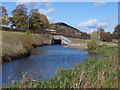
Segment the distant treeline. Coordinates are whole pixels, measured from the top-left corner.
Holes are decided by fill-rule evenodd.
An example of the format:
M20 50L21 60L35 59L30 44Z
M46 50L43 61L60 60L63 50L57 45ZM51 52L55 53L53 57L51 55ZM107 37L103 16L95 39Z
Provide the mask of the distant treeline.
M35 30L30 30L30 29L28 30L32 33L40 34L44 34L57 35L62 35L68 37L74 38L85 39L90 39L90 35L86 34L88 33L83 33L76 35L72 33L58 33L60 32L55 33L51 33L47 31ZM8 27L2 27L3 32L4 31L8 31L21 32L26 32L26 29L10 28Z

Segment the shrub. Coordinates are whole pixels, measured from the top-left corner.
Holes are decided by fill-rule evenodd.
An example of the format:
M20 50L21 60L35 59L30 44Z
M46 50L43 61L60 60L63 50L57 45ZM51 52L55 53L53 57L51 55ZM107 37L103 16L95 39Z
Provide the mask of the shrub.
M90 53L98 53L99 49L99 33L97 32L93 32L93 34L91 36L91 41L87 43L88 49Z
M28 38L24 38L26 39L23 39L22 43L23 47L26 51L28 51L32 48L32 44L33 44L32 40Z

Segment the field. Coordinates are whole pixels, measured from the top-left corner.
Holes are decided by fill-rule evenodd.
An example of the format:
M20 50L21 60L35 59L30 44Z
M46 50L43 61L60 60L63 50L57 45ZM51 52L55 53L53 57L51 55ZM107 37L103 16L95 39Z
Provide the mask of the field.
M71 41L71 43L68 47L82 50L87 50L88 49L87 44L89 41L90 43L90 40L86 40L73 38L69 38ZM100 43L99 41L100 45L107 45L109 47L114 46L118 46L118 44L113 42L106 42L100 41Z
M27 43L27 39L28 40L26 36L26 33L16 32L12 32L2 31L2 55L7 55L5 54L9 55L18 53L22 53L26 51L25 50L23 47L23 42L24 44ZM29 41L33 44L38 44L39 45L43 43L49 43L50 37L48 35L38 34L31 34L30 37L31 35L31 39Z

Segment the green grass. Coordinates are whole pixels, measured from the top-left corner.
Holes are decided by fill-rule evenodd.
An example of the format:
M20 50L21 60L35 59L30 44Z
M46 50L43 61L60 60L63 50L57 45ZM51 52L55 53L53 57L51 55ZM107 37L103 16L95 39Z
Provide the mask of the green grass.
M81 43L85 44L91 40L86 40L73 38L68 38L72 41L70 42L76 44L81 44Z
M12 55L16 53L21 53L25 52L25 49L23 47L23 42L25 42L27 38L25 33L17 32L12 32L2 31L2 55L6 55L5 54L9 55L13 54ZM30 41L33 45L34 44L49 43L50 37L48 35L38 34L31 34L31 38Z
M67 38L71 40L71 43L76 44L85 44L91 41L89 40L81 39L71 38ZM118 43L111 42L107 42L101 41L99 42L102 46L104 44L111 47L112 46L117 46Z
M62 68L57 71L56 72L56 76L53 76L52 79L43 81L38 80L32 81L33 80L23 78L23 79L16 83L11 83L6 87L9 88L118 88L118 47L107 47L104 46L100 47L100 52L106 56L108 57L96 59L94 57L90 57L88 60L78 64L78 65L73 67L70 69L68 69Z
M71 43L72 44L68 45L68 47L81 50L88 50L88 46L86 45L92 40L79 39L73 38L69 38L67 39L71 40ZM118 44L113 42L107 42L99 41L99 45L107 45L109 47L114 46L114 47L118 46Z

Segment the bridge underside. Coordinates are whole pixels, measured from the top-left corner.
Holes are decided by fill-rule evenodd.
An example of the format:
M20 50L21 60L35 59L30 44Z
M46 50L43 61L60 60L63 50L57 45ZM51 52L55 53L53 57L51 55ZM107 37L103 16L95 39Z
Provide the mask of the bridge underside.
M72 42L70 40L63 36L53 36L51 39L51 44L54 45L68 45Z
M61 39L54 39L54 42L53 40L52 45L61 45L62 43Z

